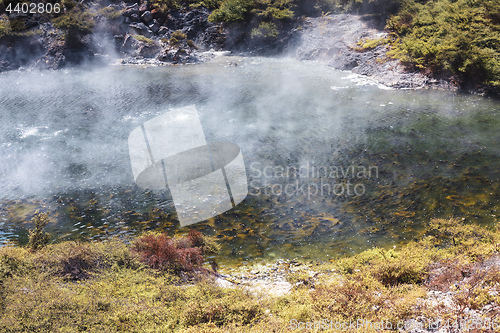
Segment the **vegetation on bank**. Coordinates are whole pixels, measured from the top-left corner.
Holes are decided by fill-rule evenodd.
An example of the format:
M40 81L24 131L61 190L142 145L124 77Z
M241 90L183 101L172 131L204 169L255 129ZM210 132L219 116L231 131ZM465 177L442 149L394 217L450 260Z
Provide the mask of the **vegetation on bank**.
M437 0L424 2L420 1L408 0L399 12L388 20L387 27L395 33L395 40L392 44L391 54L401 60L425 71L437 74L447 71L458 76L462 82L482 83L495 87L500 87L500 8L498 0Z
M161 234L146 234L129 244L117 239L96 243L70 241L33 248L8 246L0 249L0 331L5 332L213 332L290 332L301 323L330 323L361 320L373 322L409 323L410 319L422 318L434 322L440 318L442 325L462 319L471 319L474 311L488 319L497 319L500 314L498 289L500 285L500 231L463 223L458 220L432 220L425 236L398 249L372 249L354 256L311 266L307 269L288 272L288 280L296 286L286 295L274 298L249 293L243 288L221 288L214 281L214 273L203 267L203 256L219 249L214 241L193 230L186 237L170 238ZM434 298L441 292L449 292L449 299ZM382 331L369 326L363 327L362 332Z

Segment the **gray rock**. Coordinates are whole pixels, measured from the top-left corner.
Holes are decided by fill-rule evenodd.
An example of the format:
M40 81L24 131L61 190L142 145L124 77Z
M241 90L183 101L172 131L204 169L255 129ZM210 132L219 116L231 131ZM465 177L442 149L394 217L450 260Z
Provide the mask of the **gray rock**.
M143 23L142 22L140 23L134 23L129 25L136 34L140 34L146 36L146 37L150 37L151 36L151 32L147 26Z
M133 14L130 16L130 20L133 22L140 22L140 18L138 14Z
M147 3L142 3L139 8L139 10L141 14L147 11L148 11L148 3L146 2Z
M151 12L149 11L145 11L141 16L141 20L146 24L148 24L153 21L153 16Z
M139 42L134 38L131 35L127 34L124 39L124 41L121 47L121 51L126 53L130 53L137 49L139 45Z
M160 25L156 19L155 18L149 26L150 30L154 33L155 33L155 34L159 32L160 26Z
M168 33L169 31L169 29L167 27L163 26L162 26L159 28L158 35L164 35Z
M145 58L153 58L160 52L161 48L156 44L152 44L142 43L142 41L137 54Z
M134 5L129 6L123 11L122 15L126 17L130 17L132 15L138 15L139 13L139 8L138 4L134 4Z

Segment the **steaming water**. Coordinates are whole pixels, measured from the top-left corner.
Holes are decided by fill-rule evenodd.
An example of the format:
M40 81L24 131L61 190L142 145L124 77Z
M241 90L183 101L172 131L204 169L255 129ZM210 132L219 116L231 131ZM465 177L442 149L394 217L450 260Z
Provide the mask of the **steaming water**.
M127 236L154 229L175 233L187 232L176 223L174 207L168 194L139 190L134 183L128 156L127 138L132 129L173 107L197 104L207 141L232 141L241 147L247 168L250 195L241 205L221 216L194 226L221 239L226 263L258 258L295 257L326 259L344 253L356 252L374 246L391 246L418 236L429 219L435 217L462 217L471 222L495 224L500 200L498 181L500 142L499 102L476 96L460 96L450 92L390 90L348 73L327 68L320 64L286 59L222 58L212 63L193 66L149 68L123 67L29 73L11 72L0 75L0 242L8 239L21 243L26 240L26 225L35 209L48 210L54 223L47 228L57 240L84 237L98 240L115 235ZM239 66L228 66L229 61L236 61Z

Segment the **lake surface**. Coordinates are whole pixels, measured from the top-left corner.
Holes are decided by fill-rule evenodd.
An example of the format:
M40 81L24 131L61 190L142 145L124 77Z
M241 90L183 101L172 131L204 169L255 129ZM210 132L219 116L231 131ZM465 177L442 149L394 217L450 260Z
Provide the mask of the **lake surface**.
M53 222L47 229L56 241L67 239L105 239L113 236L128 237L152 229L179 235L190 230L179 226L170 194L143 190L135 186L128 154L127 138L132 130L146 121L175 108L195 104L208 142L231 142L240 146L247 170L249 194L243 202L222 215L191 226L205 233L217 236L224 248L218 259L222 265L258 260L290 258L327 260L332 257L355 253L374 246L391 247L418 237L431 218L464 218L467 222L494 225L498 218L500 203L500 102L478 96L442 91L391 90L356 75L331 69L317 63L282 59L222 57L210 63L192 66L149 67L117 67L49 72L9 72L0 74L0 242L26 243L28 222L36 209L49 212Z

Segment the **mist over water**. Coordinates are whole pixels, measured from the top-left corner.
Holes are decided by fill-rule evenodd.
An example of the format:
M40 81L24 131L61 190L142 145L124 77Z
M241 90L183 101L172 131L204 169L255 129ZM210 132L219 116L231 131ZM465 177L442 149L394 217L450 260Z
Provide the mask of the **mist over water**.
M176 223L174 210L169 195L139 190L134 183L128 155L127 137L134 128L171 108L196 104L208 142L233 142L241 147L247 169L250 194L242 204L223 216L194 226L219 237L229 259L236 260L282 256L326 257L325 247L335 253L356 252L375 245L388 246L409 239L419 231L427 218L477 215L479 223L491 223L496 217L499 199L498 177L500 148L499 102L476 96L460 96L450 92L388 90L357 76L327 68L320 64L285 59L245 58L222 58L202 65L147 68L131 67L106 67L88 71L74 70L47 72L12 72L0 74L0 238L17 239L26 233L22 222L37 208L49 209L56 222L49 230L59 239L74 238L84 233L91 238L103 238L117 234L133 234L150 229L183 232ZM300 190L300 185L314 189L311 184L347 184L363 184L363 195L354 196ZM361 175L334 177L350 166L376 168L377 173L368 178ZM298 168L318 167L321 172L300 177L279 172L287 167ZM151 213L158 210L165 214L156 219ZM389 199L382 202L380 193L386 193ZM228 66L229 61L236 61L239 66ZM409 204L404 200L415 193Z

